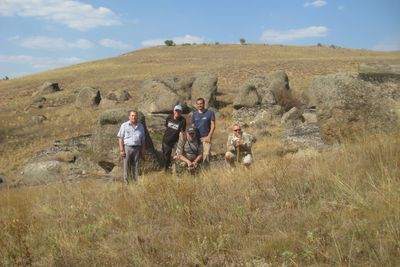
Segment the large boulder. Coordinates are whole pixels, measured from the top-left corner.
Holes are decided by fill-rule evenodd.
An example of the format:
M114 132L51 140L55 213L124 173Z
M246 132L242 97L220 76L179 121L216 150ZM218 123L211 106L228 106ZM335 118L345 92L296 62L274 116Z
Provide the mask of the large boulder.
M47 184L57 182L63 182L75 180L80 177L87 177L88 174L92 177L105 175L105 171L96 163L84 156L88 154L90 146L90 136L79 136L68 139L55 141L53 146L45 150L40 152L30 159L28 163L22 168L21 173L22 183L28 185Z
M261 92L262 94L260 87L261 88L265 88L262 92L266 90L266 82L265 77L255 77L251 79L250 79L243 84L239 89L238 93L235 99L233 104L235 109L239 109L243 107L253 107L257 105L261 104L262 99Z
M359 79L357 75L351 74L340 73L320 77L314 80L309 90L309 107L316 107L318 121L323 139L329 143L340 141L342 138L351 137L363 131L376 132L382 131L386 132L399 130L400 118L400 88L399 84L393 83L381 83L375 84Z
M93 140L93 147L92 147L95 160L107 171L111 171L114 167L122 164L121 160L120 160L117 134L122 123L128 120L129 110L125 108L119 108L117 109L112 109L104 111L99 117ZM141 163L142 171L157 170L161 167L160 156L155 149L147 128L144 115L142 112L138 112L140 122L144 125L146 137L145 151L146 149L144 165Z
M100 91L97 89L89 87L85 87L80 90L76 98L75 105L76 107L81 108L86 108L93 107L99 105L101 98Z
M239 89L237 96L234 101L234 108L239 109L243 107L253 107L259 105L280 105L287 111L299 104L295 99L289 86L289 82L287 74L282 70L277 70L262 76L256 76L246 81Z
M53 93L59 91L60 91L60 89L58 83L55 83L47 81L45 83L39 87L37 92L35 93L38 95L43 95Z
M191 96L192 86L195 79L195 77L180 77L172 76L174 77L170 77L163 79L163 82L169 87L177 94L182 97L183 97L184 100L190 100Z
M192 86L191 93L192 106L196 106L196 99L201 98L205 99L205 106L208 107L216 107L217 101L216 103L217 85L218 79L214 76L207 73L197 73L194 75L195 79Z
M179 103L182 103L183 101L182 97L172 90L168 85L161 81L153 80L146 80L141 89L141 98L139 102L139 108L142 112L147 113L157 113L168 114L172 112L174 106Z

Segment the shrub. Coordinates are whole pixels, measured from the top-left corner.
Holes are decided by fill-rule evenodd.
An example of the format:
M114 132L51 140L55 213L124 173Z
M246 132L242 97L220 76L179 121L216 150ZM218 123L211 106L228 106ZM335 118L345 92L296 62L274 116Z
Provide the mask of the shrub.
M173 40L165 40L165 42L164 42L166 46L175 46L175 44Z
M241 39L239 40L241 45L244 45L246 42L247 41L243 38L239 38Z

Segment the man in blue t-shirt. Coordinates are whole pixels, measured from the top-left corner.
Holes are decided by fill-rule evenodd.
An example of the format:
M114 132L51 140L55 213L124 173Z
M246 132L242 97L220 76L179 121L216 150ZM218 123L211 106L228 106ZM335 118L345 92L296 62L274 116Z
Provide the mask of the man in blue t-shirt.
M210 160L211 148L211 143L212 137L216 127L215 122L215 113L210 110L205 108L205 99L201 98L196 99L197 111L193 112L192 119L192 126L197 128L200 139L203 145L203 163L209 164Z

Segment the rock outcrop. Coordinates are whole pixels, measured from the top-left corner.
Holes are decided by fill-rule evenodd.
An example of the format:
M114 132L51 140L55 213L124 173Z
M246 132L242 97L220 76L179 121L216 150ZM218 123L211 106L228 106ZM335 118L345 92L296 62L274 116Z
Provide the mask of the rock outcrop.
M341 73L320 77L313 81L309 91L310 107L315 107L317 111L317 117L322 136L325 141L331 143L337 142L344 138L350 138L363 131L376 132L385 132L398 131L400 124L400 87L398 83L375 83L367 82L361 79L355 74L349 74Z
M44 95L60 91L60 87L59 87L58 83L55 83L47 81L45 83L39 87L37 93L36 91L36 95Z
M181 104L183 108L183 113L187 115L191 110L190 106L195 107L196 99L201 97L205 99L207 107L216 107L217 103L216 99L217 89L217 77L206 73L197 73L192 76L180 78L176 77L171 77L160 80L146 80L143 84L140 91L140 98L138 102L138 108L147 115L148 114L171 114L173 107L177 104Z
M289 86L289 82L288 77L284 71L279 70L277 71L273 71L265 75L260 76L256 76L246 81L239 89L239 91L233 103L234 107L233 117L235 121L245 125L257 125L261 127L268 123L281 117L283 113L300 104L295 98Z
M100 91L97 89L89 87L85 87L80 90L76 98L75 102L75 106L79 108L90 108L99 105L101 98Z

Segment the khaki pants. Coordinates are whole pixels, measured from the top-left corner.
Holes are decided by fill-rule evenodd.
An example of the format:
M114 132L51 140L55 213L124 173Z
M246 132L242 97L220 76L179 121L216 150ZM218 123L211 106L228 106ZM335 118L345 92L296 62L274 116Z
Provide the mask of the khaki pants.
M208 143L204 141L205 137L199 139L201 140L203 147L203 163L208 164L210 163L211 149L211 143Z
M249 166L253 161L253 158L251 154L240 154L239 157L239 161L241 161L245 166ZM237 157L236 153L229 151L227 153L226 151L225 158L226 162L233 166L236 161L237 161Z

